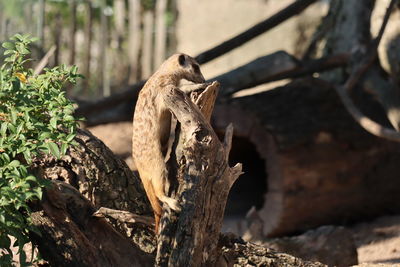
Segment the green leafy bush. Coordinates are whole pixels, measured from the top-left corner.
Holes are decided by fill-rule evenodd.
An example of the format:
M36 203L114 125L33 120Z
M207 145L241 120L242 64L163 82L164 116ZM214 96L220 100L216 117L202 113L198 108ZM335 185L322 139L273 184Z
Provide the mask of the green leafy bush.
M30 167L33 159L49 153L59 158L66 153L69 145L73 142L77 126L77 122L73 116L74 109L73 105L65 96L62 87L65 82L74 83L79 76L76 67L68 68L64 65L44 70L44 74L34 75L32 69L25 68L27 57L30 53L29 44L34 41L30 37L17 34L8 42L3 43L6 58L0 70L0 266L12 266L12 252L9 246L17 246L19 250L19 259L22 266L30 265L22 248L29 240L28 235L29 231L38 232L31 223L29 215L30 211L29 202L42 199L42 188L46 185L46 181L31 174ZM16 240L15 244L11 244L9 236L13 236Z

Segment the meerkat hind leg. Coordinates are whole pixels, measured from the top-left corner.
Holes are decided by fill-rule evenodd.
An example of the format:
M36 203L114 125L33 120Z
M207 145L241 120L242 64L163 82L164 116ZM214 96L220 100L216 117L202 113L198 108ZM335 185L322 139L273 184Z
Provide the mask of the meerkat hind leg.
M180 210L180 206L177 200L174 199L165 195L164 187L164 183L156 182L157 183L153 183L153 187L155 194L160 201L167 204L172 210L178 211ZM164 177L163 179L165 179Z
M146 179L142 179L145 191L153 210L155 221L155 233L158 233L159 223L162 213L162 208L156 195L154 191L153 186L149 179L145 178Z

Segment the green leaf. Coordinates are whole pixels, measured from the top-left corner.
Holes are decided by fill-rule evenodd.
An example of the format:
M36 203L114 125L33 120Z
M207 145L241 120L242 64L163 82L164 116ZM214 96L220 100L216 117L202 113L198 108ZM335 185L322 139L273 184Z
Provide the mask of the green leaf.
M6 153L1 153L0 155L2 158L5 164L8 164L10 162L10 158L8 154Z
M54 117L50 119L50 124L52 128L57 129L57 118Z
M52 154L58 159L60 158L60 152L59 148L57 144L52 142L48 142L50 143L47 143L49 149Z
M64 118L65 121L74 121L75 119L73 116L69 115L65 115Z
M74 66L71 67L71 74L76 75L78 70L78 67L74 65Z
M30 175L25 178L26 181L30 181L36 183L37 183L37 178L34 176Z
M42 132L39 137L39 140L43 140L47 139L51 137L51 133L49 132Z
M14 125L12 124L8 124L8 129L9 129L11 133L15 134L16 133L16 129Z
M31 164L32 162L31 152L28 150L26 150L22 152L24 156L24 157L28 164Z
M15 40L23 41L26 39L20 34L18 33L16 34L10 39Z
M11 120L12 124L16 124L17 118L17 112L14 108L12 109L11 110Z
M68 144L67 143L63 143L61 147L61 154L64 155L65 155L68 148Z
M76 135L73 133L72 133L68 135L66 139L66 143L67 141L68 143L72 141L75 137Z
M2 47L6 49L13 50L14 48L14 44L10 42L4 42L2 45Z
M19 135L21 132L24 126L24 123L22 123L18 125L17 128L16 134Z
M14 168L19 166L20 164L21 163L17 160L15 160L11 161L8 165L9 167L13 167Z
M4 137L6 136L6 132L8 128L8 122L4 122L1 124L0 131L1 135Z

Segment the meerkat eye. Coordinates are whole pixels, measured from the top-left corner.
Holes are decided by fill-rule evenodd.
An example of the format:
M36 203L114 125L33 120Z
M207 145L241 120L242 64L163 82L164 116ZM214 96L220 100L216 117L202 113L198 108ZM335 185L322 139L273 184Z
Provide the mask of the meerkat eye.
M197 64L193 64L192 66L195 73L200 73L200 69L198 65Z
M184 55L180 54L182 55L179 55L178 59L179 65L184 66L185 64L185 60L186 60Z

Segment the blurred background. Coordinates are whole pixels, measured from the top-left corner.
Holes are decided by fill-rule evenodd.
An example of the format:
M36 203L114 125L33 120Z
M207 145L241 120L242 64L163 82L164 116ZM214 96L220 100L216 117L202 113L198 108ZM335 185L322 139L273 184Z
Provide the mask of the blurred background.
M236 47L211 60L199 56L202 71L206 79L221 81L222 86L212 120L216 132L222 136L228 123L233 122L235 129L232 152L230 157L231 165L242 161L245 174L241 176L232 189L227 206L224 230L241 235L244 239L267 244L272 237L304 235L288 243L270 244L276 248L311 260L315 259L341 266L347 266L356 262L396 264L400 262L400 181L400 147L397 141L367 133L350 115L334 88L345 83L359 63L373 54L369 49L381 26L390 0L323 0L317 1L297 0L37 0L0 0L0 42L5 41L16 33L28 33L39 38L33 48L34 64L44 58L49 67L61 64L76 65L84 76L76 86L66 86L67 95L77 102L77 114L86 118L85 126L104 142L135 171L135 166L131 156L131 122L135 98L143 83L167 57L176 52L183 52L196 57L226 41L252 29L269 18L283 17L289 6L299 3L291 15ZM348 93L365 116L392 130L399 130L400 116L399 80L400 14L398 1L391 11L391 15L378 49L378 57L371 60L368 74ZM292 244L300 244L312 255L303 255L302 249ZM340 264L336 261L328 261L333 258L342 260Z
M125 86L149 77L165 58L178 51L187 53L194 56L245 30L254 24L277 12L293 1L257 0L222 0L217 2L209 0L198 1L190 0L44 0L0 0L0 40L4 41L16 33L28 33L39 38L34 50L34 57L40 59L50 51L49 66L63 63L78 66L80 71L86 78L74 88L69 88L68 96L95 99L120 91ZM210 78L246 63L251 60L279 49L300 55L306 47L306 41L327 11L328 3L321 1L308 10L305 14L284 23L281 27L255 39L236 50L202 67L203 74Z

